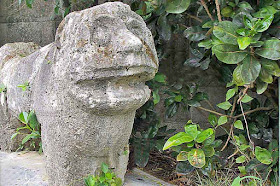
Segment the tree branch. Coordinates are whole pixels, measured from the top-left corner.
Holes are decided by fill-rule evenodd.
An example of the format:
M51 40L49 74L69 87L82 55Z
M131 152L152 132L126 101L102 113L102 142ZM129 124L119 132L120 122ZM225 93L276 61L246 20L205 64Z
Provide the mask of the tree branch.
M205 10L207 14L212 21L214 21L214 20L211 14L210 13L208 8L204 0L201 0L201 3Z
M273 109L274 108L268 107L260 107L246 112L244 114L245 115L251 114L251 113L263 110L265 111ZM243 116L243 114L239 114L239 115L231 117L234 119L238 118Z
M224 116L229 117L229 116L215 111L208 109L207 109L203 107L196 107L196 108L209 112L220 116Z
M218 19L220 23L222 20L220 10L220 8L218 0L215 0L216 7Z

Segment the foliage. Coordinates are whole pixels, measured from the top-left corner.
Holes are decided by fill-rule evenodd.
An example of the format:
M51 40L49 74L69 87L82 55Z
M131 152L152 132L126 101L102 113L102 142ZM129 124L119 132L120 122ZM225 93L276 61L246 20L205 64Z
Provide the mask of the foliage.
M160 99L159 91L166 85L166 77L162 74L158 73L151 81L147 82L147 86L148 85L152 91L152 96L148 102L137 111L134 126L130 140L134 150L134 160L136 165L140 167L145 167L148 163L150 152L153 150L158 150L162 151L163 146L167 137L176 131L173 129L167 129L167 126L160 127L160 118L155 110L155 106L159 103Z
M84 179L85 185L88 186L121 186L122 184L122 180L116 176L114 172L111 172L113 171L109 169L108 165L107 165L104 163L101 164L101 169L100 173L94 176L95 175L90 175Z
M16 133L14 133L11 137L12 141L17 135L24 135L25 137L23 138L21 143L19 149L23 149L25 144L29 141L31 140L30 145L31 148L32 146L35 150L37 148L36 145L36 139L41 139L41 130L40 125L35 114L34 110L33 110L28 113L26 112L21 112L18 119L21 121L24 126L22 127L17 128ZM42 153L42 143L40 140L39 145L39 153Z
M277 91L271 91L275 77L279 77L279 71L278 61L280 58L278 50L280 45L279 35L278 30L274 30L279 27L279 2L274 0L259 2L243 1L232 1L228 0L216 1L192 1L186 6L180 6L188 1L168 1L152 0L150 1L137 1L131 6L149 23L156 23L156 29L152 30L154 34L160 60L165 54L161 54L163 44L171 39L172 33L182 33L189 39L191 56L186 60L185 65L206 69L211 65L217 68L221 72L222 80L227 83L228 90L225 101L216 106L226 111L225 114L217 112L212 106L212 110L201 107L200 100L192 102L195 95L191 95L187 88L183 88L175 89L170 87L171 91L165 91L170 97L165 100L165 104L168 118L176 114L179 106L181 105L185 108L192 106L211 113L209 116L209 123L213 125L213 131L220 127L225 129L229 135L227 141L222 149L223 151L229 142L235 145L235 151L231 157L234 158L236 155L241 154L236 159L237 163L243 162L244 167L240 166L240 173L244 173L244 168L248 169L251 164L251 160L256 160L254 165L268 165L262 173L266 172L271 173L270 178L276 177L277 169L273 161L277 162L278 143L271 152L264 148L259 146L255 146L251 138L261 140L272 143L273 133L273 129L277 124L277 103L273 98L277 98ZM165 149L174 146L191 143L195 138L188 136L185 132L181 132L170 138L166 143ZM202 147L188 152L181 151L180 158L188 159L188 154L194 155L200 154L199 158L201 165L196 167L203 167L204 159ZM264 104L250 96L254 92L268 96ZM242 154L236 141L240 137L244 140L243 149L246 143L247 155ZM194 25L189 27L184 25L186 18L191 18ZM268 174L262 175L263 180L268 179ZM196 12L196 15L192 15L188 12ZM272 157L272 152L275 152L275 157ZM215 12L217 16L214 15L209 12ZM229 124L231 130L226 129ZM169 7L175 8L171 11ZM205 97L206 102L209 97ZM188 164L184 166L190 168Z
M6 90L6 86L2 84L0 86L0 93L7 91Z
M29 89L29 82L25 82L24 84L21 84L17 86L23 90L21 91L25 91Z

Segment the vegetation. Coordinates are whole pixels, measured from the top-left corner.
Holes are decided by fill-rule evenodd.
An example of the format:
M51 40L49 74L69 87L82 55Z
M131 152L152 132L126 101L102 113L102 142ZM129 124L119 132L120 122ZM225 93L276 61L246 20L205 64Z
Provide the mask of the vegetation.
M34 110L33 110L29 112L30 113L24 112L20 113L19 118L19 119L22 123L24 126L17 128L16 133L14 133L11 137L12 141L17 135L24 135L25 137L23 138L21 143L18 149L22 149L26 146L24 146L29 140L30 142L29 146L39 150L39 153L42 153L41 131L40 125L35 114ZM39 141L37 140L38 138L39 140ZM39 143L38 145L36 144Z
M84 181L86 186L122 186L122 181L120 178L116 177L115 173L112 172L105 163L102 163L101 168L101 169L100 173L94 176L95 175L91 175L85 178Z
M231 184L238 185L247 180L247 184L251 185L262 184L279 185L278 171L279 146L275 132L278 127L278 98L277 79L280 75L279 63L280 55L280 2L275 0L207 0L135 0L131 5L132 9L142 17L150 27L153 34L160 62L166 57L165 44L175 35L182 35L188 39L190 46L190 55L183 65L198 68L205 70L212 68L219 72L220 78L228 88L224 101L216 106L225 112L218 112L211 103L207 94L198 90L198 86L194 84L188 85L184 83L169 84L164 74L159 74L147 84L152 89L152 97L142 108L137 111L136 122L141 123L141 127L135 126L131 141L137 151L136 164L142 167L147 164L149 157L149 152L154 149L170 151L178 161L176 171L182 173L188 173L194 170L211 177L214 172L225 167L221 154L227 149L231 154L225 159L230 160L234 159L234 163L238 169L239 175ZM161 101L160 95L165 95L164 104L166 108L165 117L174 117L180 106L187 111L192 107L209 113L208 121L211 127L206 129L201 129L199 125L190 121L185 125L185 132L179 132L167 140L167 136L174 130L169 130L165 127L160 128L160 120L155 110L155 105ZM67 8L64 8L58 3L55 9L55 13L64 15L78 8L82 9L93 5L93 1L85 0L80 7L73 1L68 1ZM220 128L225 131L228 136L215 137L216 131ZM212 109L203 107L204 102L208 104Z

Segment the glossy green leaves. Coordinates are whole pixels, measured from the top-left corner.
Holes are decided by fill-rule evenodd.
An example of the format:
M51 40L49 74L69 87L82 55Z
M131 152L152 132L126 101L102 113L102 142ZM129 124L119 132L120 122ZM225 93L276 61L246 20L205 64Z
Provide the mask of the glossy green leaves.
M268 151L268 150L257 146L255 149L255 153L256 157L261 163L269 165L271 162L272 164L272 157L271 152Z
M190 4L191 0L167 0L166 3L166 12L171 13L178 14L182 13L187 10Z
M227 64L237 64L241 62L248 54L247 51L244 50L244 51L239 50L238 46L236 45L224 44L220 44L222 45L215 45L212 49L213 52L219 60Z
M205 155L203 150L199 149L192 149L188 154L188 160L191 165L197 168L202 168L205 164Z
M180 132L176 134L168 139L163 148L163 150L165 150L173 146L177 146L184 143L190 142L194 140L193 136L190 135L184 132Z
M279 60L280 58L280 40L272 39L274 40L267 40L265 41L263 46L261 48L257 49L256 50L256 54L257 54L265 58L273 60Z
M236 31L238 28L235 24L229 21L223 21L219 23L218 26L214 26L213 34L220 40L225 43L228 44L237 44L237 40L238 36L236 33Z

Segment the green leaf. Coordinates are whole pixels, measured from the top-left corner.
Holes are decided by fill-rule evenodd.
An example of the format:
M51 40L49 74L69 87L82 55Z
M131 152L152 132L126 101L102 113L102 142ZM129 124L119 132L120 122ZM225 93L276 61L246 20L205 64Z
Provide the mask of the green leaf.
M218 120L218 126L222 125L226 123L227 123L228 119L226 116L221 116Z
M161 83L166 83L166 76L164 74L158 73L157 73L154 78L155 81Z
M190 136L194 139L196 138L198 134L197 125L190 124L192 125L187 125L184 127L185 131L186 134Z
M233 73L233 81L237 86L241 86L245 84L244 80L242 78L241 72L243 64L242 65L238 65L235 69Z
M198 92L198 94L197 92L193 98L194 100L199 101L199 102L204 100L208 100L209 98L208 94L203 92Z
M241 121L242 120L238 120L234 123L234 127L241 130L244 130L243 125Z
M268 165L272 163L272 156L270 152L268 150L257 146L255 149L255 153L256 157L261 163L266 164Z
M214 132L215 131L211 128L207 128L209 129L204 130L200 133L198 134L196 139L194 140L198 143L201 143L211 136Z
M187 28L184 32L184 36L191 41L198 41L202 40L206 38L205 34L206 32L202 30L203 29L199 26L195 26Z
M251 56L248 56L244 59L243 64L241 67L241 75L243 80L246 84L250 84L250 83L255 81L259 75L261 70L261 65L258 60L254 57L250 55Z
M172 32L171 29L171 27L167 20L167 14L164 14L159 17L157 22L159 30L159 34L162 38L162 39L166 41L170 40Z
M269 74L279 77L280 75L280 69L277 63L277 62L270 60L262 58L261 61L261 65Z
M167 107L165 115L167 118L171 118L172 117L176 114L178 109L178 105L175 103L171 104L171 105Z
M180 174L187 174L192 172L192 171L196 168L192 166L188 161L183 161L185 162L178 162L176 166L176 172Z
M263 68L262 67L260 74L259 73L259 78L264 82L268 83L272 83L273 82L273 78L271 74L270 74Z
M15 133L11 136L11 140L13 140L18 134L19 133Z
M209 123L213 126L215 126L219 123L218 122L217 116L211 113L210 112L208 119Z
M265 58L273 60L279 60L280 58L280 40L274 39L272 40L268 40L264 41L264 43L263 47L256 49L256 54L257 54Z
M191 165L197 168L202 168L205 164L205 155L203 150L199 149L192 149L188 154L188 160Z
M268 6L263 8L262 8L257 12L253 14L253 16L259 18L263 18L267 16L273 15L278 12L277 11L273 6Z
M183 97L181 96L183 95L177 95L174 99L174 101L179 102L181 102Z
M253 24L251 20L248 16L245 15L243 18L243 22L245 26L246 27L250 29L254 28L253 27Z
M237 37L236 30L239 28L235 24L229 21L221 21L223 22L219 22L218 26L214 26L213 34L219 39L225 43L230 44L238 44L237 41Z
M221 11L221 14L225 17L230 17L233 13L233 11L231 7L229 6L224 7Z
M188 160L188 152L184 151L181 151L177 156L176 160L179 161L184 161Z
M251 98L247 93L241 100L241 102L246 103L247 103L253 100L252 96Z
M246 161L246 157L243 155L237 158L236 159L236 163L244 163Z
M250 44L251 42L251 38L249 37L238 37L237 41L240 49L243 50L247 48Z
M103 164L102 162L101 167L102 172L106 174L109 170L108 164L107 166L104 162Z
M180 145L181 144L193 141L194 140L193 136L189 135L184 132L180 132L176 134L168 139L165 144L163 148L163 150L165 150L171 147Z
M239 50L238 46L226 44L222 44L220 45L216 45L212 47L212 50L213 52L219 60L227 64L237 64L243 60L247 55L248 54L247 51L243 51Z
M212 40L210 39L206 40L204 40L199 43L198 44L199 47L204 47L202 48L210 49L213 45L212 44Z
M238 170L239 168L240 173L245 175L247 173L246 170L245 166L238 166Z
M268 83L262 81L258 79L257 78L256 84L257 90L257 94L261 94L267 89L268 85Z
M212 157L215 153L215 151L213 147L211 146L206 146L201 149L204 151L205 157Z
M274 18L274 15L270 15L268 16L267 16L263 19L256 22L253 29L258 32L263 32L267 30L271 24Z
M34 110L32 110L28 115L28 122L30 126L33 130L39 130L39 123L35 114Z
M165 7L166 12L171 13L178 14L182 13L187 10L190 4L191 0L167 0L166 5L166 9Z
M24 144L30 139L34 137L34 134L31 134L27 135L24 139L23 137L22 144Z
M33 5L34 0L26 0L26 4L28 8L32 8L32 3Z
M232 105L230 102L226 101L227 102L224 102L217 104L218 107L224 110L228 110Z
M235 89L229 89L226 94L226 101L230 100L235 94Z
M158 104L160 100L160 97L158 91L160 90L157 89L153 91L152 90L153 100L154 105Z
M21 112L19 116L19 120L23 123L26 124L28 123L28 113L26 112Z

